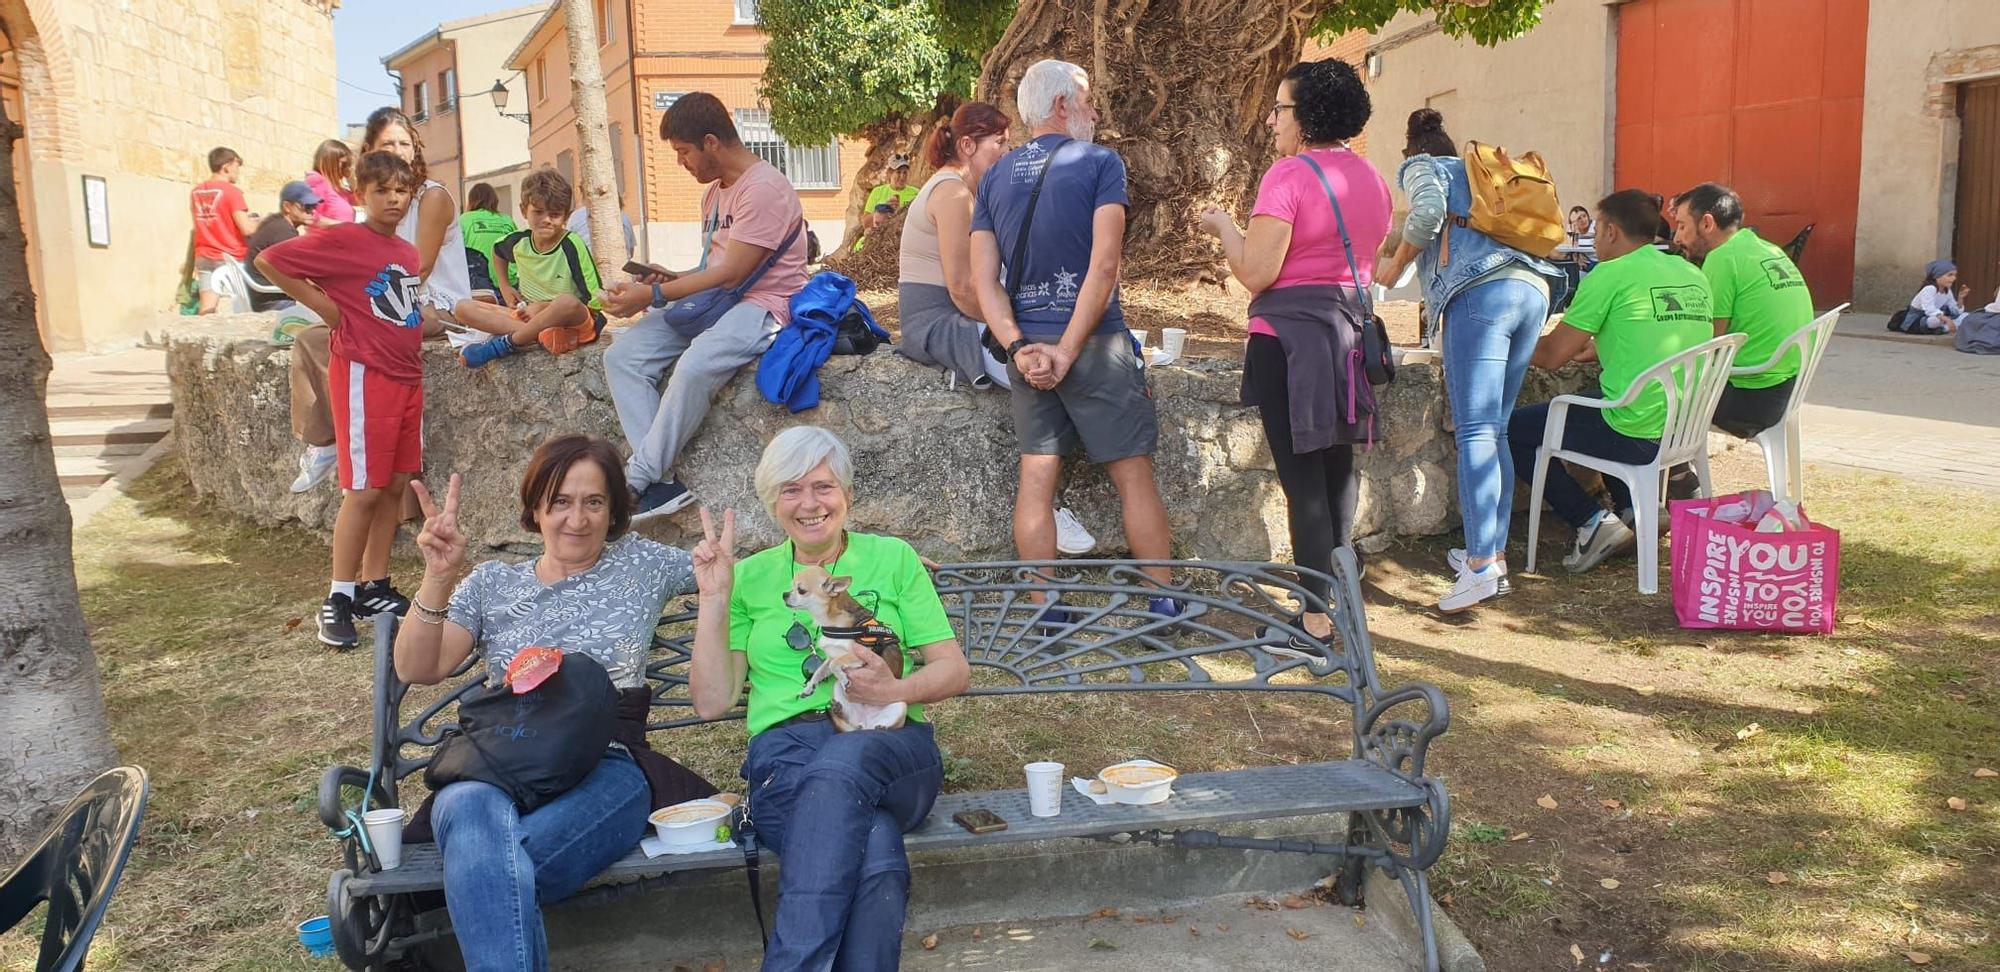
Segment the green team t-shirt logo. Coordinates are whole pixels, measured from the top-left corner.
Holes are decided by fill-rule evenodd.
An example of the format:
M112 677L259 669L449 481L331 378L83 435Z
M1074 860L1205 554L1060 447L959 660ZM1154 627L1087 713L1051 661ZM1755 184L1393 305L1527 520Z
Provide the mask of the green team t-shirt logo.
M1650 289L1654 318L1659 322L1692 321L1706 322L1711 320L1709 291L1706 286L1699 284L1656 286Z
M1805 286L1805 282L1793 263L1788 259L1781 257L1773 257L1760 263L1773 290L1779 290Z

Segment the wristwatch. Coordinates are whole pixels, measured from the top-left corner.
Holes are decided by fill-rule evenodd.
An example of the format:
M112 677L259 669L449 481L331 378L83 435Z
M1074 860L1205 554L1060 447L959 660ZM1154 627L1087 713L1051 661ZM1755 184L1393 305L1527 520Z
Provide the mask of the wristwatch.
M1025 337L1018 337L1006 347L1006 358L1009 362L1019 351L1030 343Z
M665 306L666 302L663 292L661 284L656 283L651 285L653 298L651 306L656 308Z

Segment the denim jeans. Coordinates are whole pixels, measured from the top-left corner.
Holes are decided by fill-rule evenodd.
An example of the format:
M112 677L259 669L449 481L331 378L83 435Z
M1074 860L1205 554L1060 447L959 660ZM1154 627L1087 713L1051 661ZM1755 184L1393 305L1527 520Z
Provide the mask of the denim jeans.
M647 780L629 754L614 749L606 753L595 770L576 787L526 815L520 815L508 794L491 784L471 781L454 782L436 793L432 809L436 842L443 859L446 902L467 972L535 972L549 968L547 944L539 906L568 897L635 846L645 830L651 801Z
M1658 454L1658 440L1629 437L1608 426L1601 409L1570 407L1560 444L1561 448L1621 463L1642 464L1650 461ZM1551 461L1544 488L1544 501L1569 525L1577 529L1584 528L1602 507L1575 481L1561 461ZM1542 441L1549 408L1547 402L1514 410L1507 434L1515 468L1522 481L1533 475L1535 455ZM1622 512L1632 506L1631 494L1622 481L1606 475L1604 482L1617 510Z
M1463 519L1468 559L1485 559L1504 553L1510 529L1515 477L1507 417L1512 411L1548 311L1548 299L1542 291L1526 281L1504 278L1472 286L1454 299L1446 312L1443 353L1444 377L1455 424L1459 508ZM1529 442L1540 442L1539 430Z
M941 759L929 723L911 722L899 729L836 733L830 720L775 726L753 738L742 774L750 784L750 812L759 840L781 855L780 900L762 966L768 972L868 971L898 968L910 880L902 835L924 822L943 783Z

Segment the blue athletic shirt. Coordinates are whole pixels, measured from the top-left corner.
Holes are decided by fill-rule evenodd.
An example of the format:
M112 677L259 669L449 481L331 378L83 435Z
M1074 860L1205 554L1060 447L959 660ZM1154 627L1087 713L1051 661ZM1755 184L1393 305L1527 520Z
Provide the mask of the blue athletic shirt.
M1109 204L1128 206L1125 165L1118 153L1096 144L1075 143L1064 135L1045 135L1004 155L980 182L971 229L994 233L1003 265L1011 259L1036 181L1060 146L1060 157L1041 189L1017 292L1009 295L1022 335L1036 341L1058 341L1069 323L1090 264L1093 216L1098 207ZM1115 285L1096 333L1115 333L1126 329Z

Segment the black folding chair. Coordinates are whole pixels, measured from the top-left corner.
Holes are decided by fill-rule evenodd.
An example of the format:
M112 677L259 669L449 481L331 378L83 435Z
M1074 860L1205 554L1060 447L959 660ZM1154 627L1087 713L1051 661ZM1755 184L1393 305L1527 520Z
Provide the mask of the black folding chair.
M1795 235L1793 239L1781 248L1795 264L1799 261L1816 224L1809 223Z
M136 839L149 790L146 772L136 767L118 767L100 775L69 803L44 837L0 884L0 934L11 930L45 901L48 907L35 972L74 972L81 969Z

